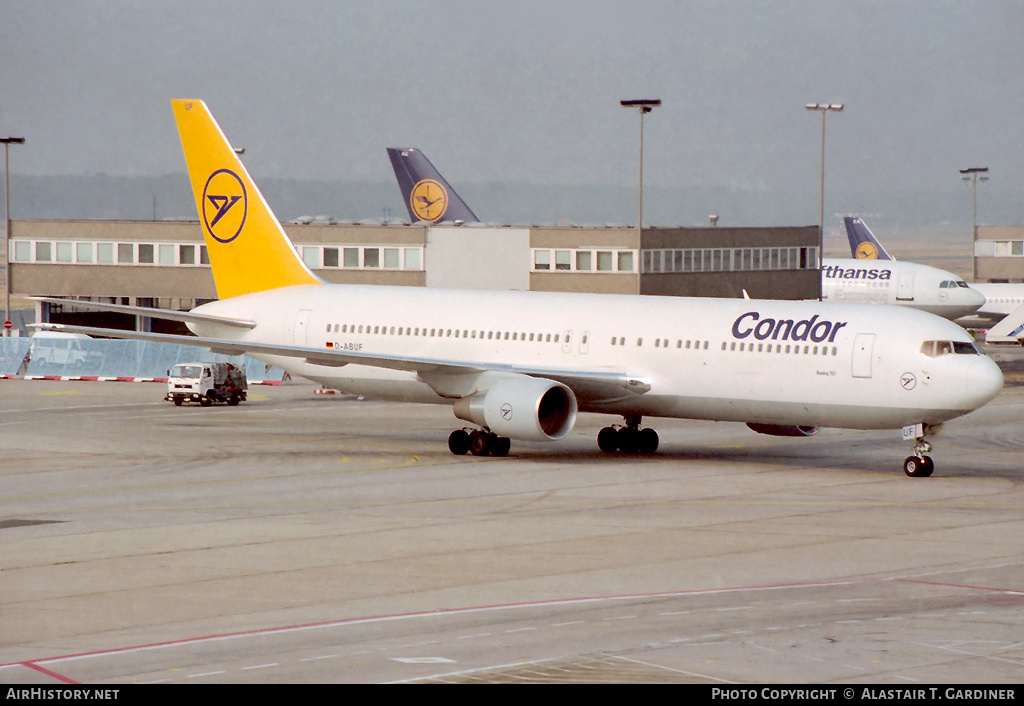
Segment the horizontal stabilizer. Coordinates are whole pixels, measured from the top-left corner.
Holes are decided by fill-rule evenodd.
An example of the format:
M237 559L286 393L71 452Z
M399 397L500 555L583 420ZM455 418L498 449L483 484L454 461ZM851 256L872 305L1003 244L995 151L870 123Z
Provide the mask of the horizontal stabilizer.
M1018 343L1024 336L1024 305L1022 305L1012 311L996 324L987 331L985 338L985 343Z
M128 314L187 323L197 323L216 324L245 329L253 329L257 325L254 321L226 317L147 307L133 306L45 297L30 297L31 300L66 306L71 306L108 312Z

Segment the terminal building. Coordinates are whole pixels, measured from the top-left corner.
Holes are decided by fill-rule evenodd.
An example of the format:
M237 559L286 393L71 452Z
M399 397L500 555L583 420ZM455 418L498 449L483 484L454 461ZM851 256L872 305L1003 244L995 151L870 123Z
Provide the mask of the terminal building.
M682 296L783 299L815 299L820 297L818 226L747 228L648 228L554 226L409 225L313 224L284 226L301 259L323 280L334 283ZM7 254L10 291L17 296L46 296L185 310L217 297L198 221L118 221L14 220ZM151 325L131 317L36 303L35 320L124 328Z
M975 230L974 255L974 282L1024 282L1024 226L978 226Z

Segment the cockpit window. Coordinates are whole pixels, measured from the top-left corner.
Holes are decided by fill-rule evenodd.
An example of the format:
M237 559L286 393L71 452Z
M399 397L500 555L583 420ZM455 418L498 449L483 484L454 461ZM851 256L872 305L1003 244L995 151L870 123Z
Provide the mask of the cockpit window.
M961 288L970 288L968 284L964 281L960 280L962 281L956 281L956 285Z
M973 342L951 341L926 341L922 344L921 353L928 357L936 357L948 354L971 355L980 355L980 352Z

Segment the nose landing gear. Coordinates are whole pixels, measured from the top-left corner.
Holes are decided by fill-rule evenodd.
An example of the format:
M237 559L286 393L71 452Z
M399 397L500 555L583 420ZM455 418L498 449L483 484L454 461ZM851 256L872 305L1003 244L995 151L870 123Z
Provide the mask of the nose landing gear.
M913 448L913 455L907 457L904 461L904 473L910 477L930 477L934 470L934 460L926 454L934 448L926 438L929 433L934 435L941 431L941 425L930 426L925 424L918 424L905 427L903 431L904 439L915 439L915 444Z

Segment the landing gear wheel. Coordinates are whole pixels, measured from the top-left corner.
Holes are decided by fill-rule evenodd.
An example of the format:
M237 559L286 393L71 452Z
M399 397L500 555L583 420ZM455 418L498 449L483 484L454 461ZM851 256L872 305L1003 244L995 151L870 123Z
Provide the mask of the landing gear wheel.
M455 455L464 455L470 450L470 439L469 434L464 430L460 429L452 432L449 437L448 444L450 452Z
M615 453L618 449L618 431L613 427L608 427L602 428L597 437L598 446L603 453Z
M628 454L635 454L639 452L639 429L624 427L617 430L617 445L622 452Z
M920 457L916 456L908 456L904 462L904 468L905 474L909 477L927 477L931 476L934 470L934 463L931 457L927 456Z
M486 456L490 454L491 450L491 436L485 432L479 431L474 431L469 434L469 451L475 456Z
M655 453L659 444L659 438L657 433L654 429L648 428L638 431L638 453L646 455Z
M503 457L507 456L510 450L511 442L509 438L503 437L497 437L492 447L491 452L493 456L499 457Z

